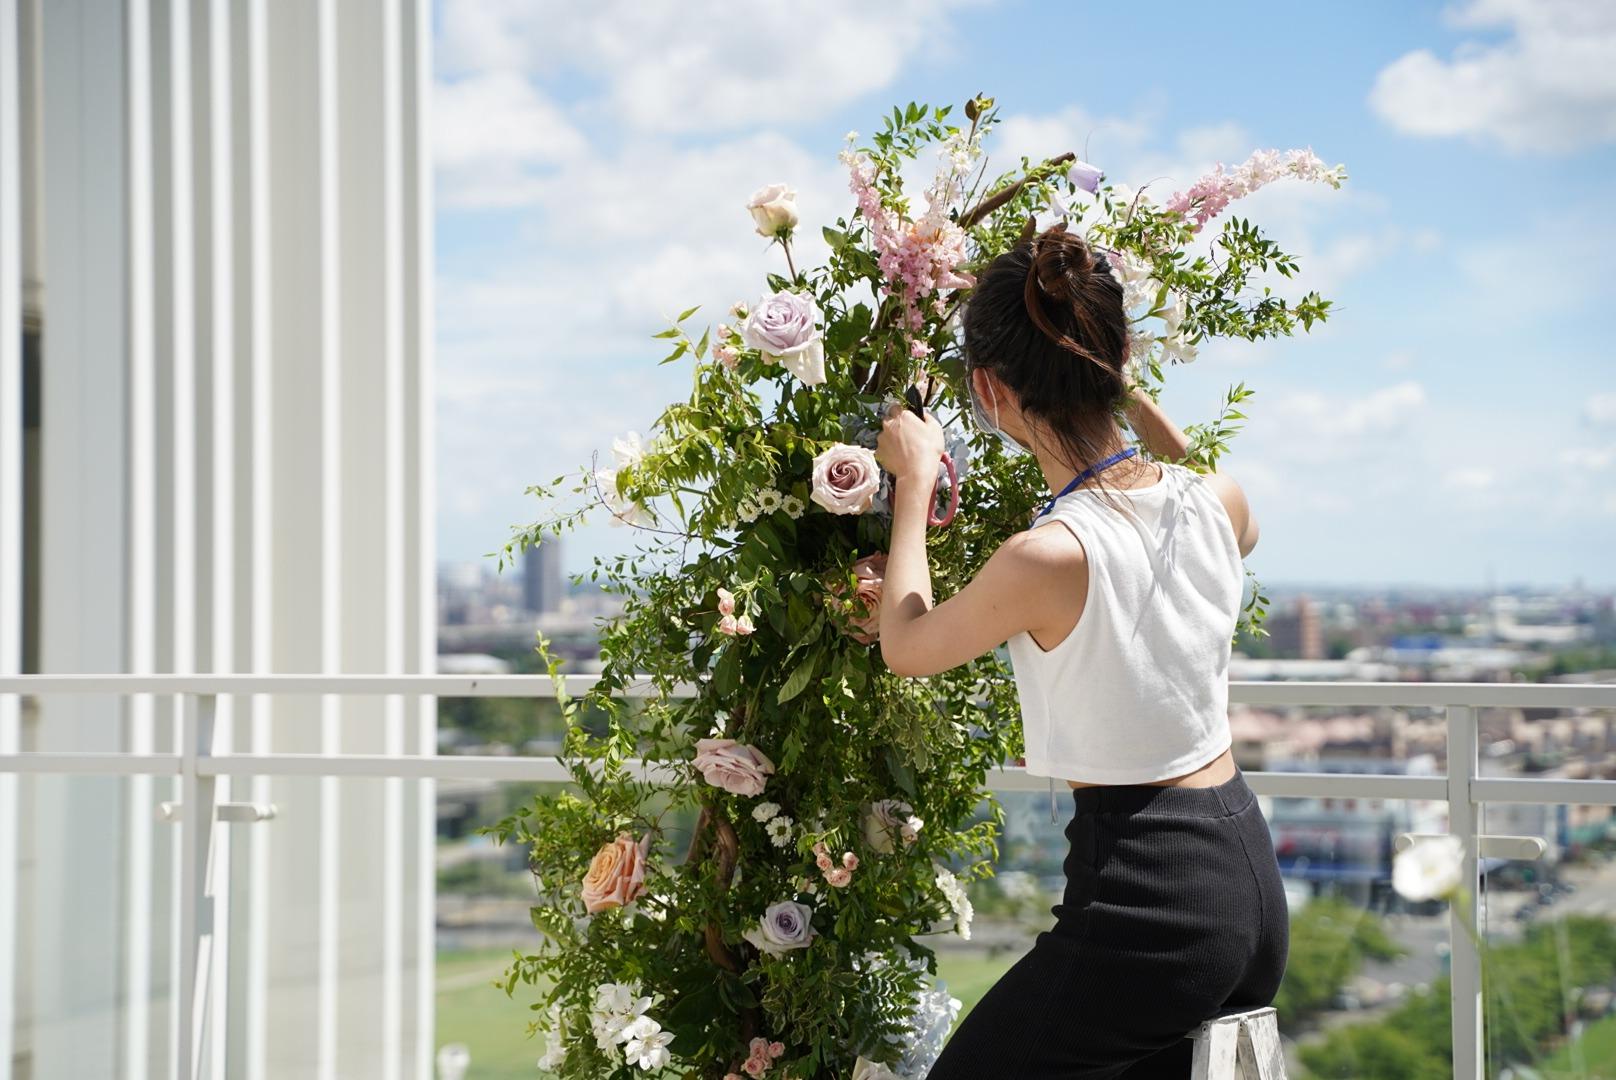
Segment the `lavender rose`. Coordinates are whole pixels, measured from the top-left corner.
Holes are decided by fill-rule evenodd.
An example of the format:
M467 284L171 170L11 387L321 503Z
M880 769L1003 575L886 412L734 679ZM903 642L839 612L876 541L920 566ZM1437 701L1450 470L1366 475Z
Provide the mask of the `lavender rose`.
M823 345L818 323L822 315L812 298L800 293L780 292L760 301L747 315L739 331L746 346L756 349L768 360L779 362L809 386L826 382Z
M696 742L697 753L693 763L709 783L737 795L755 796L763 792L766 782L766 777L776 771L772 761L756 747L742 744L730 738L702 738Z
M795 204L795 191L790 189L783 182L765 186L754 193L747 205L756 225L757 233L769 237L788 235L798 222L798 215Z
M874 453L865 447L839 443L818 454L813 461L811 499L832 513L843 514L861 514L869 510L881 483L882 471Z
M742 936L760 950L771 955L779 956L790 950L806 947L817 933L811 924L812 909L798 902L788 900L769 905L758 927L744 931Z

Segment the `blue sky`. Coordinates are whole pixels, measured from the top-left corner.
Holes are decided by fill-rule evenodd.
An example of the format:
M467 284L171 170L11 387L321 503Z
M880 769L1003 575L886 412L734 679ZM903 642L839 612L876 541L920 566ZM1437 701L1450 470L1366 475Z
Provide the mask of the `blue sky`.
M1616 5L1575 0L1470 0L1460 3L1141 5L1014 2L555 4L515 0L443 0L437 13L439 548L444 561L478 560L543 511L522 487L575 471L625 430L646 431L665 403L685 396L689 374L648 339L672 312L700 303L705 316L757 295L779 256L754 235L743 204L755 188L778 179L796 186L807 237L852 207L837 153L848 129L869 133L894 102L960 102L979 89L997 97L1004 122L985 147L1001 168L1018 156L1077 151L1117 180L1167 197L1218 161L1235 165L1256 147L1310 147L1351 174L1345 188L1275 184L1237 206L1302 261L1300 283L1336 301L1334 318L1311 335L1277 343L1214 343L1169 373L1162 403L1180 425L1212 418L1227 387L1243 380L1256 391L1224 467L1245 484L1263 530L1248 565L1267 584L1616 584L1616 366L1603 320L1616 296L1611 199L1616 186ZM568 540L567 571L636 542L599 512Z

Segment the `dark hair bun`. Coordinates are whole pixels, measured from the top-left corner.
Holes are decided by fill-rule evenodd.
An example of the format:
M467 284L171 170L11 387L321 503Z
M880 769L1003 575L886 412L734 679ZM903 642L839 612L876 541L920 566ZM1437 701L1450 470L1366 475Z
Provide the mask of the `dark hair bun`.
M1069 233L1064 220L1029 240L1030 255L1023 297L1029 317L1039 330L1064 350L1108 368L1120 367L1121 356L1111 357L1109 364L1088 341L1107 353L1115 350L1102 348L1113 336L1101 328L1115 320L1099 318L1100 313L1120 308L1122 290L1104 254L1095 251L1082 237Z
M1063 220L1031 239L1031 261L1028 278L1044 296L1057 303L1069 303L1082 293L1084 280L1093 274L1109 274L1109 267L1103 256L1097 255L1084 239L1067 231L1067 223Z

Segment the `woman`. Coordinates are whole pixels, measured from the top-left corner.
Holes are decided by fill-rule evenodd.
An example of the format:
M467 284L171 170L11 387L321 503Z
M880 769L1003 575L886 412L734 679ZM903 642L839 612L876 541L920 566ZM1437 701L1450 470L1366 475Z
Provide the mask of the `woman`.
M1288 911L1266 821L1231 753L1227 711L1227 667L1244 584L1243 558L1255 545L1258 530L1240 487L1224 473L1200 474L1176 462L1188 448L1184 434L1143 394L1126 398L1124 367L1128 336L1122 289L1103 256L1058 227L1014 247L981 273L962 320L968 384L978 422L1034 455L1054 496L1029 528L1008 539L959 593L933 609L924 542L928 505L943 443L938 421L895 407L885 420L876 456L897 479L879 630L884 661L898 675L920 677L951 669L1007 642L1020 698L1028 772L1067 780L1074 797L1063 900L1051 909L1057 920L966 1016L929 1074L931 1080L1188 1077L1193 1044L1185 1036L1207 1017L1271 1004L1288 954ZM1147 461L1123 441L1121 414L1155 459Z

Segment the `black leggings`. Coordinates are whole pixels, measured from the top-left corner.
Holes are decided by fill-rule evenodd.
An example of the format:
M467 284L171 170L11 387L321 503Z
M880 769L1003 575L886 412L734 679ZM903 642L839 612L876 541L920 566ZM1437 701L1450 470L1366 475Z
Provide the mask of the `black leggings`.
M1185 1035L1210 1016L1271 1005L1285 968L1289 942L1288 910L1267 824L1242 772L1211 787L1116 785L1071 789L1077 807L1065 832L1071 845L1064 866L1067 884L1062 901L1051 909L1057 920L984 996L955 1030L929 1074L929 1080L1064 1080L1169 1078L1183 1080L1190 1075L1192 1043Z

